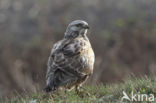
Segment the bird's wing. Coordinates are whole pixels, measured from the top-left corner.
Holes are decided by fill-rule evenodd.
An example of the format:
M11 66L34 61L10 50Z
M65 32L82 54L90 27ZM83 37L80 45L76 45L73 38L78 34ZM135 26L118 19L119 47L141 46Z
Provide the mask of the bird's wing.
M53 49L52 47L51 52L48 60L47 67L48 67L47 70L46 78L48 79L50 77L51 78L53 78L53 74L56 70L58 68L53 67L55 66L54 63L55 63L54 59L57 54L57 51L59 51L59 49L62 43L62 39L61 41L58 41L58 42L54 44ZM46 80L48 81L50 80Z
M66 74L64 75L65 74L61 74L62 78L61 81L66 81L68 77L66 76L70 76L70 77L78 75L82 75L81 72L78 71L78 69L83 67L84 58L78 58L80 53L82 53L80 52L87 48L87 44L86 46L84 40L80 40L79 39L75 40L70 40L72 41L64 40L59 42L55 44L51 52L51 54L49 58L48 65L48 69L46 77L47 77L47 85L49 81L52 81L52 79L57 78L58 78L56 74L56 73L60 73L55 71L63 71L61 72Z
M55 45L53 50L52 48L51 56L49 60L49 66L53 66L58 68L61 69L67 69L66 67L70 65L75 66L76 66L76 65L72 63L75 61L76 63L77 58L76 58L82 51L88 47L89 46L85 44L87 43L83 41L85 40L78 39L74 40L70 40L72 41L65 40L59 43L57 43L56 47ZM78 65L80 64L76 64ZM73 67L75 68L77 67Z
M62 53L67 57L69 57L77 55L81 52L83 48L82 45L83 42L79 40L74 40L76 41L72 41L70 42L62 48Z

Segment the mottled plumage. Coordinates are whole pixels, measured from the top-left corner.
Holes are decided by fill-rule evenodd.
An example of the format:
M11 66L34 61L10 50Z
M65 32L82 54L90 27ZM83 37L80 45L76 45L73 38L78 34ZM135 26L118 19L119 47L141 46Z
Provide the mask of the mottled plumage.
M89 75L93 73L94 59L94 53L93 51L90 43L89 40L86 35L88 28L89 30L88 24L84 21L80 20L76 20L69 24L65 33L65 37L61 40L56 43L53 47L48 61L48 70L46 76L46 81L47 85L45 89L46 93L47 92L53 91L62 87L68 90L72 89L73 87L77 87L81 85L89 76Z

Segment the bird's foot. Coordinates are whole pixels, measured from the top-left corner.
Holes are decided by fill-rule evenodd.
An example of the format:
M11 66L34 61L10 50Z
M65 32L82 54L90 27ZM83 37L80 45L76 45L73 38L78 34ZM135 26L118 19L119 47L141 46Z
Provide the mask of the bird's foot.
M89 94L86 89L82 87L76 87L76 93L81 97L90 96L90 92Z

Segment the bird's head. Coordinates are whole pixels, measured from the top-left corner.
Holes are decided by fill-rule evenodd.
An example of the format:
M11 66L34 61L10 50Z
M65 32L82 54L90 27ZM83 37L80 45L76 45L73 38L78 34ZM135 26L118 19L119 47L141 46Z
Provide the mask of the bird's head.
M85 36L87 32L87 31L89 28L88 23L82 20L76 20L74 21L73 21L69 24L65 33L65 36L66 38L71 37L76 37L80 35Z

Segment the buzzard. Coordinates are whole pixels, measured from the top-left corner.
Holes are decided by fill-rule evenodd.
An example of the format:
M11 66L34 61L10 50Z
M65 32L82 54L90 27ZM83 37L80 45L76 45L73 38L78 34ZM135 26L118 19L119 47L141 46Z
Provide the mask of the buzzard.
M51 51L51 53L48 62L48 68L46 76L46 86L45 91L47 92L54 91L60 88L65 88L65 90L71 90L72 88L76 88L76 91L82 85L93 72L94 61L95 57L89 40L86 34L87 34L87 30L89 29L88 23L82 20L75 20L69 24L66 30L64 38L56 43L54 45Z

